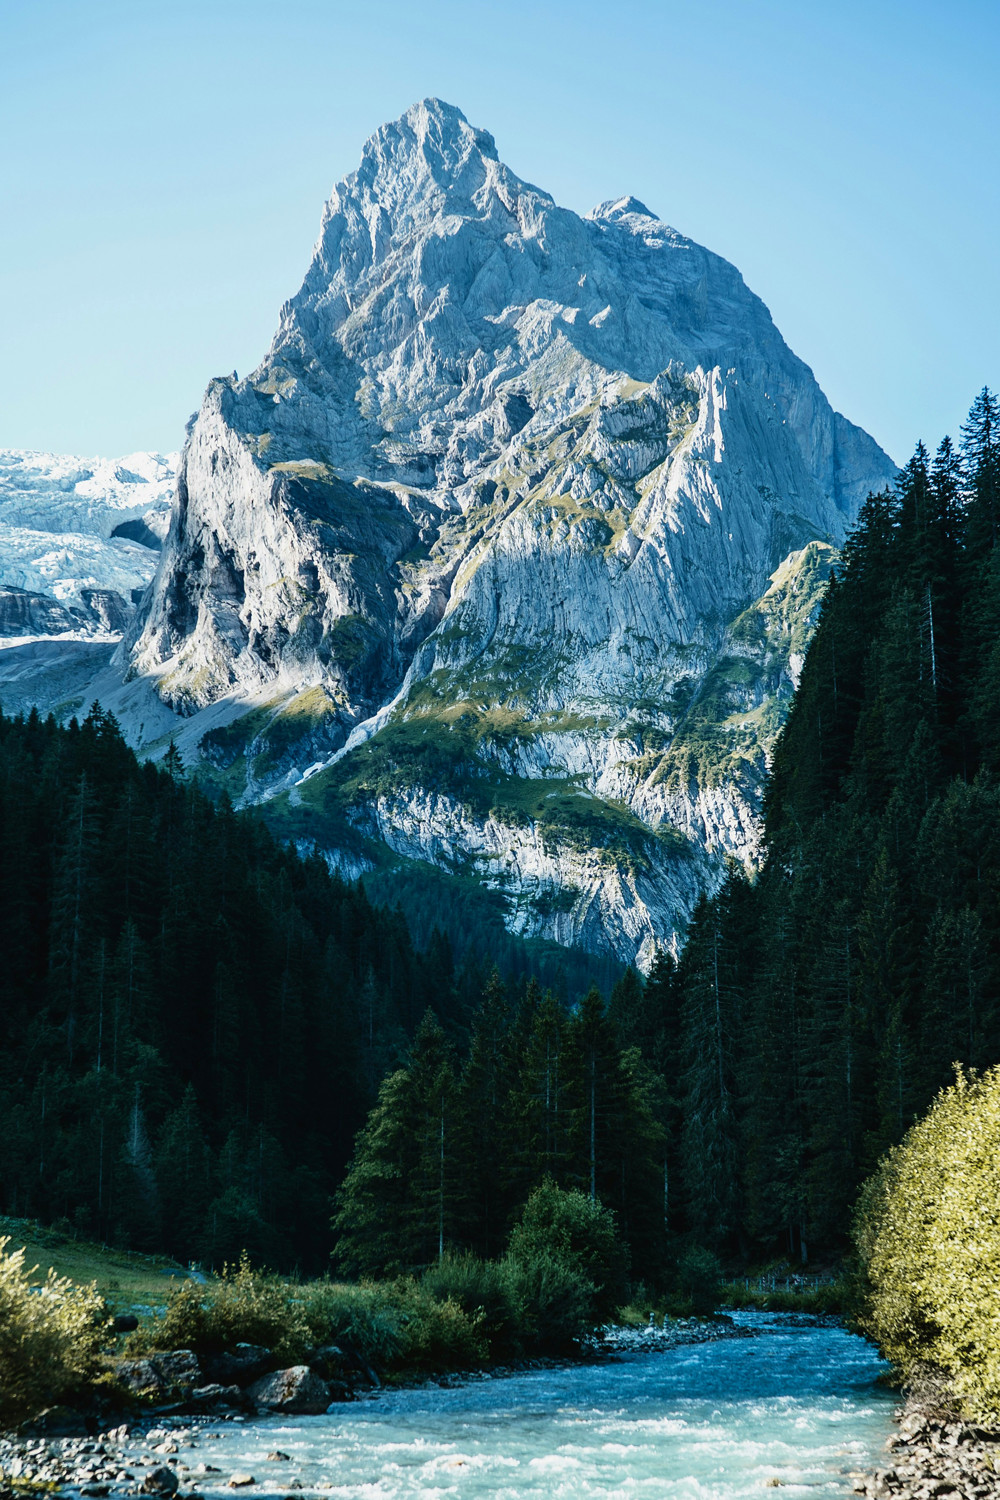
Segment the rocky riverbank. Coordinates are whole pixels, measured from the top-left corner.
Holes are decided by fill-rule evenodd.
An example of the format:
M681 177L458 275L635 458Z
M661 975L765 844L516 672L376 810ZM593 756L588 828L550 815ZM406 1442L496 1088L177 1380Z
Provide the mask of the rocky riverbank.
M875 1500L980 1500L1000 1494L1000 1430L984 1428L968 1422L958 1415L944 1382L927 1378L909 1392L897 1416L898 1430L889 1441L890 1465L855 1478L854 1490Z
M309 1415L336 1408L344 1400L377 1400L382 1389L374 1372L361 1370L339 1351L324 1350L323 1372L329 1377L339 1356L339 1380L331 1381L306 1365L259 1375L263 1352L245 1345L226 1357L227 1366L213 1365L210 1374L230 1376L229 1383L196 1384L205 1373L188 1350L120 1362L117 1376L123 1391L154 1390L180 1397L98 1432L89 1414L56 1407L15 1432L0 1436L0 1500L43 1492L98 1497L155 1495L197 1500L201 1486L247 1488L265 1482L263 1475L235 1472L231 1475L208 1461L222 1423L244 1423L255 1415ZM687 1319L643 1327L608 1326L580 1349L581 1360L599 1362L718 1340L754 1337L753 1332L724 1317L711 1320ZM406 1383L452 1386L565 1365L566 1360L536 1358L477 1370L430 1373ZM180 1460L200 1448L205 1449L206 1459L191 1465ZM277 1466L284 1458L276 1451L267 1461Z

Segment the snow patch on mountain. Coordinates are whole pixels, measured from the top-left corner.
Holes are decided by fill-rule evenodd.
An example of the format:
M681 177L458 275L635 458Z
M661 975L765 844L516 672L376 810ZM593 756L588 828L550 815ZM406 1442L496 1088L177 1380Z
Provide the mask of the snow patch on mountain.
M26 633L30 620L48 622L49 632L96 631L119 636L135 602L151 581L169 525L179 454L134 453L115 460L51 454L7 448L0 450L0 589L22 591L67 607L62 610L34 605L21 619L22 628L11 629L11 609L0 609L0 636ZM95 614L92 605L94 592L116 595L122 606Z

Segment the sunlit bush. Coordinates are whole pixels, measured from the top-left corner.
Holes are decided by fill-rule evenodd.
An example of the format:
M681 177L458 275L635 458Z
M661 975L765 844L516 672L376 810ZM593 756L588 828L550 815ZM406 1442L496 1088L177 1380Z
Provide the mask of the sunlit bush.
M939 1094L929 1112L887 1156L862 1190L853 1228L862 1273L856 1326L874 1341L905 1377L924 1364L945 1371L970 1415L995 1421L1000 1411L1000 1067L979 1078L960 1074L953 1086Z
M236 1266L226 1266L219 1280L204 1285L187 1280L171 1292L165 1312L129 1338L129 1352L143 1353L153 1349L190 1349L199 1355L216 1353L244 1342L265 1346L290 1363L302 1359L312 1339L300 1290L267 1271L254 1270L244 1252Z
M8 1254L9 1236L0 1238L0 1414L12 1415L33 1411L69 1395L86 1383L95 1371L101 1346L109 1331L108 1312L94 1285L79 1286L49 1270L44 1282L32 1288L23 1249Z

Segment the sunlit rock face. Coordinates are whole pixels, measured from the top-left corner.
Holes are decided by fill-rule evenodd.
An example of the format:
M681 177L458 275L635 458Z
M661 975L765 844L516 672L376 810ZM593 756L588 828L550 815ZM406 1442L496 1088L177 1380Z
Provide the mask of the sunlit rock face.
M724 853L752 862L757 848L756 812L766 761L834 553L867 490L884 485L894 466L870 437L836 413L733 266L679 234L631 197L603 204L581 219L501 163L492 138L451 106L429 99L371 137L358 169L333 190L303 287L284 307L270 353L249 377L212 380L182 456L174 517L154 586L119 658L128 675L152 678L163 702L187 717L224 702L246 704L245 727L204 734L206 763L244 776L245 796L274 795L301 837L333 850L342 836L471 875L503 891L515 929L645 961L681 927L699 890L717 878Z

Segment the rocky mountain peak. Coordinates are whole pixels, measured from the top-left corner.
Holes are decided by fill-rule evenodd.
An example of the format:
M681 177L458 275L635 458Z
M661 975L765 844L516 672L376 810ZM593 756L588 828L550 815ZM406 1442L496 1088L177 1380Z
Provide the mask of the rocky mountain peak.
M189 731L188 746L227 770L238 735L220 720L245 716L244 797L288 796L290 809L323 801L325 847L365 839L443 867L474 865L497 890L517 891L515 926L633 956L667 939L726 853L753 860L756 804L767 756L832 556L866 491L889 479L894 467L870 437L831 409L808 367L787 347L765 307L730 263L676 232L627 195L580 217L506 168L490 136L440 100L424 100L368 140L358 169L335 187L303 285L285 306L270 351L249 378L212 381L181 461L176 518L144 615L121 657L129 676L150 681L165 704L209 728Z

